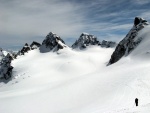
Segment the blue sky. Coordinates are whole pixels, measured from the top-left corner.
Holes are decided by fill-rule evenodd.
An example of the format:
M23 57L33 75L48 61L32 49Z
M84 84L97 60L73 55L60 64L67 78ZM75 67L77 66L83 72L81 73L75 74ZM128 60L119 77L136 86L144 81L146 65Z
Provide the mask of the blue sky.
M133 25L134 17L138 16L142 17L149 21L150 19L150 0L0 0L0 47L5 48L17 48L24 45L25 42L30 43L35 40L41 43L44 39L47 34L52 31L61 37L69 45L73 43L79 37L82 32L86 32L92 34L96 36L101 40L106 39L104 40L120 41L128 32Z

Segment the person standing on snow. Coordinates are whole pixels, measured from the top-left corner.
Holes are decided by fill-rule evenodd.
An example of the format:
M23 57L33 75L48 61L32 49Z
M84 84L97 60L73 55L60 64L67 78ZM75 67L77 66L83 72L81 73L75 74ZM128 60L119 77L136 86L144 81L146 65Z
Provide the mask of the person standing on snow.
M138 98L136 98L135 101L136 106L138 106Z

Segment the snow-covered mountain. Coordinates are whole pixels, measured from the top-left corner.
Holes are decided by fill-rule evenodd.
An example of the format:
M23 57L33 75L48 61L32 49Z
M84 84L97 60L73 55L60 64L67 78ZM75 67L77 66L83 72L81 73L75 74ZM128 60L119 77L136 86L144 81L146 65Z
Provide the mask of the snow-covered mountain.
M77 41L76 39L76 41L72 46L73 49L77 49L75 48L81 49L81 50L86 48L91 45L97 45L103 47L109 48L110 47L115 47L116 45L116 43L115 42L103 40L102 42L98 41L96 36L88 34L89 33L82 33L79 38Z
M51 32L46 36L45 40L42 42L42 44L40 48L40 52L43 52L41 53L45 52L54 51L59 51L57 50L62 49L68 46L65 45L65 42L57 35Z
M4 82L0 82L0 110L4 113L149 113L150 109L150 45L149 47L150 41L150 26L144 19L136 18L134 28L135 26L135 31L134 33L132 28L131 31L127 36L122 43L129 49L126 49L127 53L125 53L122 58L112 65L106 66L113 52L116 51L115 48L109 48L98 46L90 46L83 51L77 51L74 49L67 47L60 49L56 52L52 52L56 46L57 48L59 44L54 41L56 45L50 50L52 43L51 38L41 45L47 45L49 52L41 53L41 49L35 49L23 55L12 61L12 66L14 67L12 80L5 84ZM133 41L137 43L139 39L143 39L131 50L129 50L132 44L128 42L130 37L133 37ZM139 105L137 108L135 105L135 98L139 98ZM137 19L141 22L139 24ZM136 28L141 29L137 31ZM125 43L126 41L130 44ZM135 33L136 35L132 35Z
M77 41L76 39L76 41L72 46L73 49L77 48L82 49L83 49L90 45L99 45L100 44L98 40L96 39L98 38L93 35L91 35L87 33L82 33L79 38Z
M130 54L139 44L145 37L141 37L137 36L139 34L139 30L140 31L146 26L150 24L144 19L139 17L136 17L134 21L134 24L132 28L126 36L122 41L120 41L115 50L111 56L111 58L109 62L109 64L112 64L116 62L122 58L124 56L126 56Z

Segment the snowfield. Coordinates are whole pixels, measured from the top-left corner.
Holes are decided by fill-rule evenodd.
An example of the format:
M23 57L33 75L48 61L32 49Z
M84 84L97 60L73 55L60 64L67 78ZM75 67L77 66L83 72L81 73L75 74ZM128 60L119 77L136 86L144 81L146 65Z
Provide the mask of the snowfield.
M123 58L116 63L110 66L106 66L115 48L103 48L96 46L92 46L84 50L73 50L69 48L62 49L57 52L40 53L38 49L37 50L33 50L23 56L21 56L16 60L13 61L12 64L14 68L13 73L13 78L10 82L6 83L0 83L0 109L1 113L150 113L150 45L150 26L147 26L139 32L138 37L144 37L142 42L140 44L129 56ZM137 108L134 101L137 97L139 100L139 105Z

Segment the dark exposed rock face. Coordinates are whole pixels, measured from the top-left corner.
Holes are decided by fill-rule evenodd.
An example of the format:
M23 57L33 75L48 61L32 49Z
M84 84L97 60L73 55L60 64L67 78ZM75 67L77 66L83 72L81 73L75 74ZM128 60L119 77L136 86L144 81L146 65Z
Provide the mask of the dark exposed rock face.
M109 48L111 47L111 48L116 46L116 42L108 41L103 40L100 45L102 46L100 47L104 47Z
M13 66L12 68L11 63L12 58L9 53L7 55L3 57L0 63L0 78L2 78L3 80L3 78L7 80L7 79L11 78Z
M45 53L43 52L55 51L59 51L57 50L62 49L68 46L65 45L65 43L60 37L55 34L51 32L46 36L46 37L44 41L43 41L41 46L40 47L40 52Z
M145 23L148 22L144 19L139 17L135 17L134 24L134 26L136 26L141 23Z
M33 41L31 45L30 46L31 49L33 50L38 48L42 45L40 43Z
M120 41L115 50L111 56L111 58L108 65L112 64L116 62L122 58L120 57L126 56L130 53L131 53L134 48L142 41L142 37L136 38L135 38L140 30L144 28L145 26L149 24L147 21L142 18L136 17L134 21L134 23L133 27L122 41Z
M101 43L96 39L98 38L93 35L88 34L86 33L82 33L79 38L77 41L76 39L76 41L72 46L73 49L77 48L82 49L83 49L90 45L98 45Z

